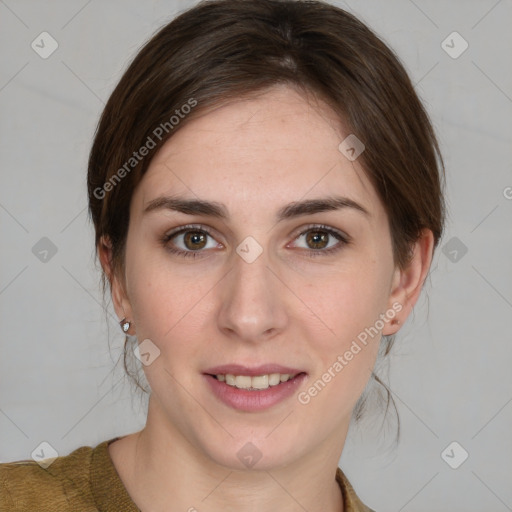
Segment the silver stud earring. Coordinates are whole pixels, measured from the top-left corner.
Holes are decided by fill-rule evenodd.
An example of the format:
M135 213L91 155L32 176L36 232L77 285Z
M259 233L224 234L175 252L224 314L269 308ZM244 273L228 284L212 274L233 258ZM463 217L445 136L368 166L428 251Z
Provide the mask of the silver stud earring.
M124 333L127 333L128 329L129 330L131 323L124 318L120 323L122 329Z

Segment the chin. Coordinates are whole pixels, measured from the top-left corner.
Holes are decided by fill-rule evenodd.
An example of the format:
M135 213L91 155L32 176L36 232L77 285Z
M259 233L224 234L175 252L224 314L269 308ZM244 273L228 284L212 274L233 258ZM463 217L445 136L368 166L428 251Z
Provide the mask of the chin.
M268 435L276 426L263 428L261 434L255 435L253 426L251 432L245 435L239 434L232 437L227 434L224 436L224 443L208 440L203 445L204 453L213 462L231 471L268 471L287 466L295 462L300 455L297 449L298 445L303 449L303 439L295 438L283 429L279 436Z

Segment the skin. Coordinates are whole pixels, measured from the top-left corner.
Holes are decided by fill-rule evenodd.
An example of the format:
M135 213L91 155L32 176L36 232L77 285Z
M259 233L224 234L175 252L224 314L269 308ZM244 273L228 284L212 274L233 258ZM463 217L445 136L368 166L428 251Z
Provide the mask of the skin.
M369 378L377 356L380 335L375 337L307 404L301 404L295 395L265 411L241 412L224 405L212 394L201 372L214 365L237 363L249 366L270 362L303 369L309 376L298 391L305 391L348 349L355 337L398 302L403 308L396 316L401 325L385 324L381 334L393 334L403 324L417 300L431 262L433 234L426 229L415 246L410 266L401 270L394 266L387 213L357 160L351 163L337 148L347 135L332 110L286 86L276 86L256 98L228 103L187 122L156 154L131 200L124 275L114 274L110 265L110 245L106 238L99 249L100 260L110 279L116 314L133 322L130 331L140 342L148 338L160 349L160 356L144 369L151 391L146 428L112 443L109 448L114 465L133 500L143 511L227 510L342 511L342 495L334 478L354 407ZM142 213L149 201L170 193L224 203L230 215L228 221L167 210ZM276 222L275 214L283 205L300 200L334 196L345 196L365 207L369 216L351 207ZM166 244L185 251L200 247L199 258L171 254L159 240L172 229L195 223L212 234L202 244L179 235ZM351 237L336 253L311 257L313 249L337 246L338 240L330 235L322 246L299 234L310 224L324 224ZM234 251L247 236L252 236L264 250L254 262L248 263ZM236 454L248 441L257 446L263 456L254 467L246 468Z

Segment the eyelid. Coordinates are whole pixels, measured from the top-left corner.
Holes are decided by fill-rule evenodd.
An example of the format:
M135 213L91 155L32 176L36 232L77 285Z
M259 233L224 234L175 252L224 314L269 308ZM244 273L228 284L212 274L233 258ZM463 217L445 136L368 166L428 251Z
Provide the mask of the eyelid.
M212 228L208 226L201 224L186 224L188 225L183 225L165 233L161 238L161 242L165 245L174 237L185 233L189 231L197 231L205 233L209 237L215 240L216 244L224 245L216 239L221 237L216 235L217 231ZM194 253L198 254L201 252L206 252L203 250L196 251L183 251L184 252ZM177 251L182 251L182 249L177 249Z
M217 237L216 233L218 233L214 229L210 227L203 224L186 224L173 229L165 233L162 238L165 239L169 239L175 235L180 234L187 231L191 231L195 230L204 232L213 238Z
M338 229L324 224L313 223L301 228L300 227L300 232L293 236L294 240L300 236L304 235L306 233L315 229L318 229L318 231L325 231L329 233L338 235L340 239L347 243L351 242L351 237L346 233Z

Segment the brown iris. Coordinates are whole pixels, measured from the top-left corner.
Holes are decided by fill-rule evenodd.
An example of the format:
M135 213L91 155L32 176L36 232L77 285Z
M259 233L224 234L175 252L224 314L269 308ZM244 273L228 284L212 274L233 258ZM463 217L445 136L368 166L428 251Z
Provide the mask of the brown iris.
M191 250L195 250L202 249L206 244L206 234L198 231L189 231L184 234L184 242L186 247ZM190 241L193 245L191 246L187 245ZM202 243L202 246L197 244Z
M324 231L315 230L317 231L311 231L307 233L306 238L308 245L312 244L314 249L319 249L323 248L327 245L328 241L329 234ZM319 243L322 246L318 246Z

